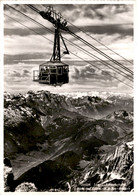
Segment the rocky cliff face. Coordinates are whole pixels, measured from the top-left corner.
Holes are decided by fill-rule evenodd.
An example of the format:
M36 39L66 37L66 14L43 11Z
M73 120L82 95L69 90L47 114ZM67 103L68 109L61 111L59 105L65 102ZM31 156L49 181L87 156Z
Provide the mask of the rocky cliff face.
M74 98L61 95L52 94L46 91L40 91L36 93L30 91L26 94L12 95L5 92L4 101L4 156L10 158L13 170L14 178L16 185L18 185L24 182L33 182L39 191L92 191L131 191L133 188L133 127L133 102L132 98L118 97L111 96L106 99L102 99L98 97L93 97L87 96L79 98Z

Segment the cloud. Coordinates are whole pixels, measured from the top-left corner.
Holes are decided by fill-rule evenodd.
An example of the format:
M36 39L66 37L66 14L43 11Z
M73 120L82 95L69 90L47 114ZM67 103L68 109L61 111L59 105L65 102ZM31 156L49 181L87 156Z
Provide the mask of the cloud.
M53 46L52 47L51 42L53 45L53 35L49 34L47 36L48 40L46 39L42 39L44 38L37 35L23 36L25 37L13 35L11 36L5 36L5 41L4 39L5 45L5 54L11 54L13 55L18 54L40 52L46 51L44 50L51 51ZM52 41L48 41L50 40L51 40Z
M30 76L30 71L26 70L23 70L23 72L22 77L26 77Z
M17 71L15 70L11 71L13 70L7 71L7 76L8 80L13 79L15 81L16 79L16 82L19 78L19 80L26 79L26 77L30 77L30 73L31 75L30 71L29 71L25 69L26 70Z
M74 25L82 27L91 26L97 26L108 25L113 24L111 25L122 24L126 24L128 23L133 24L133 6L124 4L119 5L113 4L101 5L97 4L82 4L70 5L72 4L60 5L54 4L53 6L56 11L61 13L68 21L73 22ZM49 27L51 27L50 22L47 22L49 21L43 19L40 15L36 13L25 5L21 4L22 5L17 5L15 4L11 6L14 7L23 12L27 15L43 24ZM15 19L19 20L19 22L23 22L22 23L31 25L32 27L36 27L36 24L35 24L31 22L23 16L20 17L20 15L18 12L14 11L14 15L12 9L7 7L5 11L8 15L13 17ZM5 17L5 23L8 23L8 27L12 28L17 27L15 20L14 22L10 20L9 24L9 19ZM45 11L45 7L49 6L47 5L33 5L40 10Z
M105 34L111 35L117 33L121 34L123 36L129 35L133 36L133 25L129 23L130 24L112 24L92 25L91 27L89 23L87 26L81 26L80 29L85 32L89 33L98 34L102 34L107 33ZM79 32L79 29L73 28L75 27L70 27L71 31L77 33L75 32Z
M74 16L73 23L73 24L80 27L89 26L99 26L111 24L125 24L129 23L133 24L133 6L131 5L124 5L124 4L121 6L114 4L116 5L111 5L83 5L82 9L81 7L80 7L76 9L76 12L80 14L76 16L75 15L75 11L73 10L74 13L71 13L73 19Z
M35 28L37 27L33 28L32 25L30 28L28 25L28 28L17 28L19 27L15 28L10 29L12 28L5 28L4 30L4 34L5 36L9 35L11 36L13 35L22 36L36 35L40 36L38 35L43 35L47 36L49 33L49 31L41 27L41 28L39 27ZM52 29L51 33L54 32Z
M112 52L105 47L98 43L95 39L97 40L109 48L113 50L118 53L124 57L128 59L133 59L133 40L132 36L126 35L128 36L122 36L122 35L118 33L112 34L114 35L109 35L105 33L103 34L98 34L88 33L88 35L85 34L81 32L80 32L76 34L85 40L89 43L96 47L107 54L108 55L117 60L121 60L122 58ZM76 45L93 54L102 59L104 59L103 57L89 47L87 46L83 43L75 38L71 38L67 36L67 39L71 41L72 44L76 44ZM85 51L80 51L80 48L70 45L69 41L67 44L68 49L77 55L86 60L93 60L93 58L86 54L85 55ZM63 36L66 38L66 35Z
M34 64L40 64L47 60L49 60L48 56L47 58L47 53L43 52L44 53L35 52L37 53L32 53L28 54L30 53L11 55L6 55L5 53L4 58L4 62L5 66L7 64L15 65L13 64L24 63L30 64L34 63L32 64L36 63Z
M78 80L76 79L81 80L90 80L90 81L98 79L101 81L102 80L107 81L109 81L107 80L112 81L111 72L107 70L104 70L93 68L92 65L88 64L88 65L83 66L85 67L77 68L75 66L73 74L71 76L72 78ZM97 66L97 62L93 62L96 64Z
M24 93L28 91L29 90L36 90L34 91L43 90L48 90L52 92L60 93L65 91L70 92L76 92L99 91L97 90L104 91L114 91L119 92L119 90L121 90L121 94L124 90L127 92L131 91L131 89L123 84L123 83L119 84L120 82L113 78L109 78L109 75L105 75L111 70L105 70L102 66L101 64L95 63L103 70L96 70L95 68L88 64L84 66L84 64L77 61L78 62L74 62L75 66L70 66L69 77L70 77L69 82L69 84L66 84L60 87L55 87L48 85L39 84L38 82L33 82L33 70L35 70L39 68L39 66L35 64L29 65L24 63L20 63L15 65L5 65L4 70L4 90L7 91L14 93L20 93L18 92ZM83 77L78 77L75 70L77 70L78 74L82 76ZM127 79L124 83L128 83ZM84 74L85 71L85 76Z
M23 36L14 36L16 35L9 36L5 36L5 58L4 60L5 64L14 63L18 63L19 61L28 60L30 59L35 61L35 59L41 59L40 64L45 58L45 60L49 60L52 54L53 50L53 39L54 39L53 35L48 34L47 36L51 41L51 42L37 35ZM98 40L105 45L123 56L128 59L132 59L133 57L133 41L131 36L124 36L124 38L121 34L117 33L116 33L112 35L104 34L95 34L90 33L89 35ZM72 44L74 44L100 57L96 52L92 50L83 43L69 35L65 34L64 35L65 40L68 50L70 51L70 55L66 55L62 58L65 59L72 59L70 60L79 59L74 55L78 55L78 56L83 58L86 60L94 60L90 56L86 54L77 47ZM90 37L86 35L83 33L77 33L77 35L81 37L101 50L115 59L119 59L119 56L116 55L104 47L102 46ZM61 41L61 54L65 49ZM67 40L71 41L71 45L68 41Z

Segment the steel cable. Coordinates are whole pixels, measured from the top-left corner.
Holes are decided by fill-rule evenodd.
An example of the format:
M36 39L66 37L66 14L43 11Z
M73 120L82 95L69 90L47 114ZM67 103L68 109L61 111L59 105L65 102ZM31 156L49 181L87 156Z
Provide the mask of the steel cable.
M7 5L10 7L15 10L29 19L33 22L35 22L35 23L40 25L41 26L42 26L48 30L49 31L53 33L54 32L50 30L50 29L39 23L35 20L28 16L24 14L20 11L15 8L12 8L14 7ZM94 67L95 67L100 70L102 69L99 68L95 65L94 65L90 62L86 60L85 60L81 57L77 55L72 52L69 53L71 53L80 59L90 64ZM131 88L133 87L125 83L116 77L113 76L107 72L107 74L108 74L112 77L116 79L126 85L130 87ZM44 36L41 35L43 37L47 39L48 41L49 39ZM40 35L39 33L35 32L33 29L32 31ZM30 28L24 25L26 27L30 29ZM54 42L50 40L52 43Z

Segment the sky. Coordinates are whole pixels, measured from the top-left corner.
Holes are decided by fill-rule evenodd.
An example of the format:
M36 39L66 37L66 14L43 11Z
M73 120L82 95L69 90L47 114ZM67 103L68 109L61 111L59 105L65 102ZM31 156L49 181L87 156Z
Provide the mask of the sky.
M105 91L129 93L132 93L132 89L110 76L116 77L124 82L129 84L128 80L116 73L101 63L97 62L88 55L71 45L68 41L74 43L102 59L105 60L101 55L99 55L81 42L77 40L68 33L62 32L62 35L66 41L65 41L70 54L63 57L62 60L70 65L70 70L69 74L70 78L70 83L60 87L56 87L44 85L44 86L32 81L33 70L38 69L40 64L49 60L52 54L54 35L45 29L29 20L7 6L5 6L4 9L4 81L4 90L14 93L20 92L23 93L29 90L37 90L41 89L48 90L52 92L78 92ZM54 4L53 6L56 11L61 13L64 18L69 21L68 26L73 32L95 46L99 49L122 63L130 69L133 69L132 65L124 61L120 57L98 43L93 39L96 39L128 60L133 60L133 5L123 4L74 4ZM44 19L38 14L25 5L21 4L12 4L13 7L19 10L53 31L54 31L54 28L50 22ZM48 5L33 5L39 10L44 11ZM61 45L61 53L64 50L63 45ZM32 31L25 27L26 26L34 30ZM79 58L84 58L84 62Z

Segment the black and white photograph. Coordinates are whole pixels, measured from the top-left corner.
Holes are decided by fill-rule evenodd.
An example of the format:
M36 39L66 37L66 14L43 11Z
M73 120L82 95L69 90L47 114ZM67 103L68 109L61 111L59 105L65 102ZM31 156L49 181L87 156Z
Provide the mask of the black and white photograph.
M87 4L85 1L76 3L71 2L51 3L44 0L38 3L31 1L27 3L9 2L4 1L3 6L3 100L3 169L3 192L10 192L60 192L134 192L134 98L134 59L135 55L134 40L134 3L115 2L107 3L108 2L99 3L94 1Z

